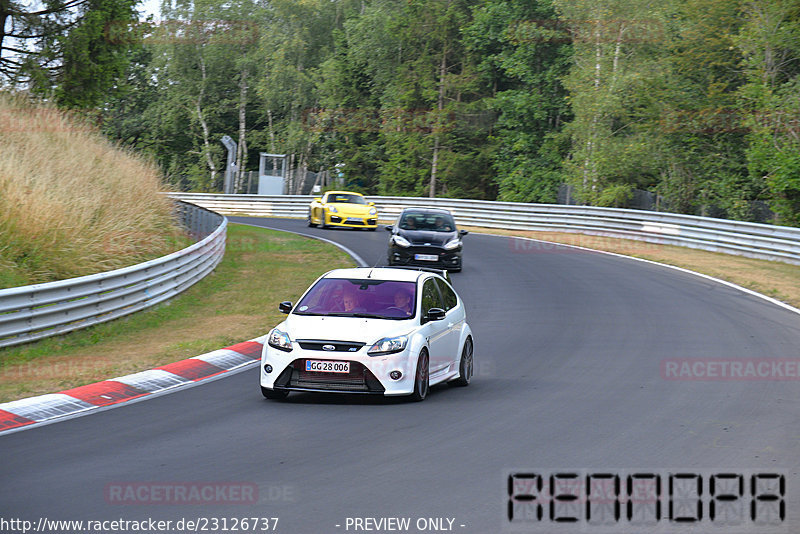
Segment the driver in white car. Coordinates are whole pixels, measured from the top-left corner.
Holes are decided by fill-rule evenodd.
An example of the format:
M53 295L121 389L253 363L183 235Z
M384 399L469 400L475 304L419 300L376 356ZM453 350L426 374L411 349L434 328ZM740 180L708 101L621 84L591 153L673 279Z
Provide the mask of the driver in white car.
M411 298L409 294L402 290L398 290L394 295L394 307L398 308L404 311L407 315L411 315Z

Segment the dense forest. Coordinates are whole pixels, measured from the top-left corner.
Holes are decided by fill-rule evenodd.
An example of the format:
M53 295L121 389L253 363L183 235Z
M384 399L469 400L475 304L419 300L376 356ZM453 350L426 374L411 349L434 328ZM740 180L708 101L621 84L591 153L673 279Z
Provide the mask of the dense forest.
M139 22L132 14L135 0L79 0L80 16L55 28L50 38L33 40L26 49L33 53L1 64L6 84L18 85L91 115L107 135L152 157L177 187L198 191L219 191L225 162L221 137L228 134L239 143L240 170L258 168L258 151L290 154L293 167L342 171L347 187L371 194L435 196L554 203L559 184L569 184L577 200L590 205L625 206L635 188L659 194L661 210L700 214L710 205L727 217L752 221L754 200L766 202L782 224L800 224L800 0L299 0L180 0L163 4L160 21ZM37 31L31 17L18 16L17 36ZM0 20L14 19L14 3L0 2Z

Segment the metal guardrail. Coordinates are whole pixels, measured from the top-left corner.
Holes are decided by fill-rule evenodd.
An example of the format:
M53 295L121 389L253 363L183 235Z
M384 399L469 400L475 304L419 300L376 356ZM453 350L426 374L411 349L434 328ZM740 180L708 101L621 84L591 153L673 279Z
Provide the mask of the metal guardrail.
M451 211L459 224L492 228L568 232L630 239L668 245L675 245L800 265L800 228L787 227L650 211L580 206L518 203L437 198L399 197L367 197L378 206L381 219L394 219L405 206L428 206L445 208ZM280 217L306 217L311 196L285 196L227 195L192 193L172 193L170 197L188 201L223 214Z
M143 263L107 272L60 281L4 289L0 290L0 347L15 345L67 332L111 320L155 305L180 293L207 275L222 259L225 249L227 219L223 216L196 205L178 202L178 211L185 227L198 242L180 251Z

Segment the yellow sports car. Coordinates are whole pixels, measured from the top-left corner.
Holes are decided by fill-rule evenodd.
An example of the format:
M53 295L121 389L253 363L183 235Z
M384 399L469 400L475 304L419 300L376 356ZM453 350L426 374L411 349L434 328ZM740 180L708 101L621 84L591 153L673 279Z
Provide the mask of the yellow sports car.
M377 229L378 213L373 202L367 202L361 194L347 191L328 191L320 198L314 198L310 205L308 215L308 226L331 227L341 227L364 228L373 231Z

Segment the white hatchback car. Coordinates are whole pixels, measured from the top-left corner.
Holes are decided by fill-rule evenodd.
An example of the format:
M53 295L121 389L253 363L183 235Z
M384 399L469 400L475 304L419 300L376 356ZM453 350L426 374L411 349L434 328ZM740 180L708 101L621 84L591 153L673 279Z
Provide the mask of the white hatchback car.
M283 399L292 391L378 394L388 396L410 396L414 400L425 400L430 386L443 382L464 386L468 385L473 373L473 341L471 329L467 323L464 304L444 277L430 270L413 270L398 268L354 268L333 270L320 277L303 295L296 306L284 301L279 307L289 317L270 331L262 352L260 383L262 394L269 399Z

